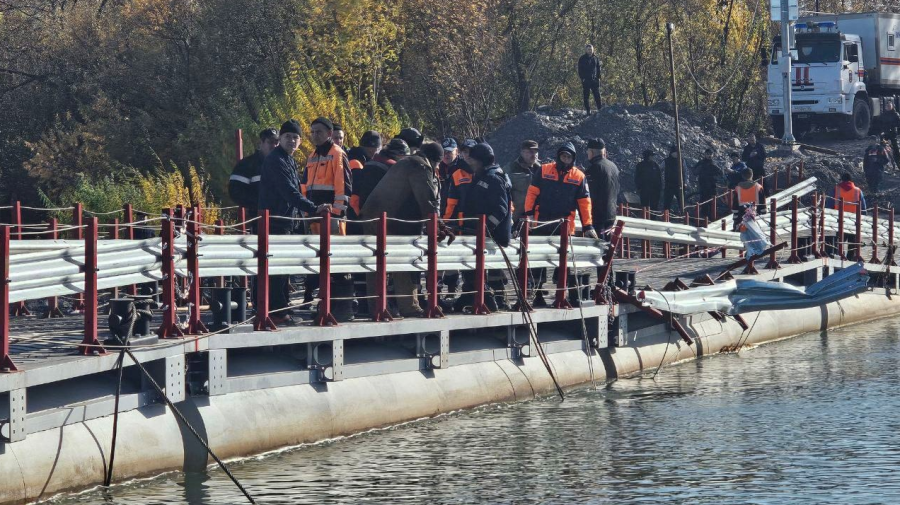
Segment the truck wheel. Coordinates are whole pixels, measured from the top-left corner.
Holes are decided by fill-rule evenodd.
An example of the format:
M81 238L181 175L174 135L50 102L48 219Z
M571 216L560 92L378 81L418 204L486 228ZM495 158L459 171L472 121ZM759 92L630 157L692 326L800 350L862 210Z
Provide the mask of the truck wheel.
M779 139L783 138L784 132L784 120L783 116L771 116L771 121L773 129L773 133L775 138Z
M854 102L853 111L851 116L845 123L842 129L844 135L849 138L854 139L862 139L867 136L871 125L871 111L866 101L858 97Z

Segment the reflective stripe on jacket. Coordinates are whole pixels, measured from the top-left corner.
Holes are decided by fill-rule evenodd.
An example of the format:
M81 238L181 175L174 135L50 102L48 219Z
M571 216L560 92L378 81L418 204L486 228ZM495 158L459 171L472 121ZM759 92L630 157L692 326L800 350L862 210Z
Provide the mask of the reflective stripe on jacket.
M349 163L343 149L329 141L313 151L308 158L301 185L301 192L316 204L331 204L335 215L344 215L348 207L352 185Z
M460 202L464 202L468 193L468 189L473 180L473 176L466 168L460 167L451 175L451 181L448 193L447 202L443 217L445 221L455 218L459 219L459 225L462 226L464 214L461 210Z
M574 166L558 171L556 162L542 164L540 172L535 174L528 190L525 203L525 214L531 216L537 221L553 221L561 219L567 219L569 223L569 232L574 234L575 226L575 213L578 212L582 222L583 230L592 230L592 209L589 191L584 173Z

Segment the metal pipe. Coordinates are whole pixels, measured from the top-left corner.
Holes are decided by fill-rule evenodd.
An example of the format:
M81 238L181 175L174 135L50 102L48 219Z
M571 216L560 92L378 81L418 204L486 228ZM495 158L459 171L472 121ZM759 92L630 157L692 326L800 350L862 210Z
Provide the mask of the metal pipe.
M426 318L439 318L445 316L438 304L439 295L438 290L438 241L437 237L438 233L438 216L434 213L430 213L427 225L427 260L426 283L426 290L428 293L426 313Z
M486 236L487 232L486 227L486 216L482 214L479 218L476 234L476 246L475 255L476 259L475 276L476 291L472 307L472 313L476 315L481 315L490 313L485 303L485 283L486 279L485 270L485 252Z
M878 220L879 208L877 204L875 204L873 209L872 222L873 229L872 236L872 255L869 263L877 264L881 262L878 257Z
M318 305L318 313L314 322L320 326L335 326L338 324L331 312L331 267L330 263L331 257L331 213L325 210L320 217L320 233L319 256L320 261L319 274L319 295L320 301Z
M530 218L525 216L519 236L519 252L518 275L519 293L523 299L518 300L515 309L522 311L532 312L533 309L528 302L529 290L528 286L529 270L529 248ZM621 250L617 244L613 249L614 253ZM622 210L622 204L619 204L620 214ZM621 251L618 256L621 257Z
M798 264L802 262L798 254L798 212L799 206L798 198L795 194L792 198L791 219L791 251L787 263L792 264Z
M777 241L777 227L776 223L777 217L777 202L773 197L770 201L770 243L774 245ZM777 260L777 255L775 250L773 249L770 254L769 260L765 268L770 269L776 269L780 268L779 262Z
M642 258L650 258L650 241L646 239L641 241ZM648 207L643 207L642 212L642 218L646 220L650 220L650 211Z
M569 237L568 220L561 220L560 229L560 236L559 259L557 270L557 287L555 300L552 306L555 308L568 309L572 308L567 297L567 290Z
M199 211L199 207L193 205L189 212L189 218L186 228L188 249L187 253L188 273L188 299L189 313L188 324L186 332L192 335L205 333L209 331L202 321L200 313L201 299L201 280L199 272L199 244L201 240L201 231Z
M672 100L674 108L676 147L678 155L679 171L679 177L681 204L681 209L682 213L686 213L685 207L684 190L684 174L682 150L682 146L680 132L680 122L677 90L675 74L674 54L672 38L675 25L672 23L666 23L666 30L668 42L670 70L670 82L672 93Z
M78 348L78 355L100 355L107 354L105 350L100 344L98 338L98 284L97 273L98 269L97 258L98 223L97 217L89 217L88 222L87 235L85 239L84 274L85 303L84 320L84 336L81 344Z
M269 239L270 221L269 210L260 210L260 218L257 225L257 237L258 241L257 250L257 283L256 310L256 314L254 320L254 330L259 331L277 329L269 315L269 287L270 283L269 274L269 254L268 247Z
M840 260L847 260L847 258L844 254L844 249L843 245L844 239L844 200L842 197L838 199L838 229L836 237L837 255Z
M810 254L817 259L821 257L818 250L818 215L819 197L818 192L814 192L812 198L812 205L810 206L811 218L811 223L810 250Z
M375 306L375 310L372 315L373 321L392 321L393 318L388 309L387 300L387 219L386 212L382 212L379 218L376 238L376 279L377 289Z
M827 257L826 244L825 216L826 195L823 193L820 200L819 207L819 220L820 234L819 251L820 257Z

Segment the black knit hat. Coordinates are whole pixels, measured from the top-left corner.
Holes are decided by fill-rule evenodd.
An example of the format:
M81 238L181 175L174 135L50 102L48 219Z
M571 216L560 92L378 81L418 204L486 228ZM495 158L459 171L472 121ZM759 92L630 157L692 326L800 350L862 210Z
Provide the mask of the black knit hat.
M587 148L590 149L605 149L606 145L604 140L600 138L593 138L588 141Z
M291 119L283 123L279 132L279 136L286 133L293 133L298 135L302 135L301 127L299 123L296 119Z
M382 149L382 153L386 156L391 157L397 157L403 155L410 155L410 149L406 142L398 138L394 138Z
M329 130L334 130L334 126L332 122L328 119L324 117L319 117L312 121L310 126L314 125L318 123L324 126Z
M486 167L492 165L494 162L495 158L493 150L489 144L481 143L472 147L469 152L469 157L482 163Z
M424 141L424 137L420 131L415 128L408 127L401 130L397 137L405 141L410 147L414 149L420 147Z
M422 145L420 149L420 154L424 156L432 163L438 163L442 159L443 155L443 149L440 143L434 142L427 142Z
M369 130L364 132L360 140L359 146L363 147L376 148L381 147L382 143L382 138L380 132Z

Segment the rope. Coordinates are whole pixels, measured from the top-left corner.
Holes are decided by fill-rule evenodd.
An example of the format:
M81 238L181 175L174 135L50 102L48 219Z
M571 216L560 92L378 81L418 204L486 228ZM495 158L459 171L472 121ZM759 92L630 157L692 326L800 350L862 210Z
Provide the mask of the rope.
M117 363L118 371L118 379L115 397L114 408L112 433L110 455L110 459L104 483L104 487L109 487L111 483L113 472L117 442L117 434L119 414L119 407L123 377L125 350L123 349L120 353Z
M256 504L255 500L234 476L227 467L212 450L203 438L188 421L167 396L152 376L137 359L133 354L130 349L126 347L121 351L129 356L141 371L159 395L185 427L193 434L198 441L226 474L230 478L251 504Z

